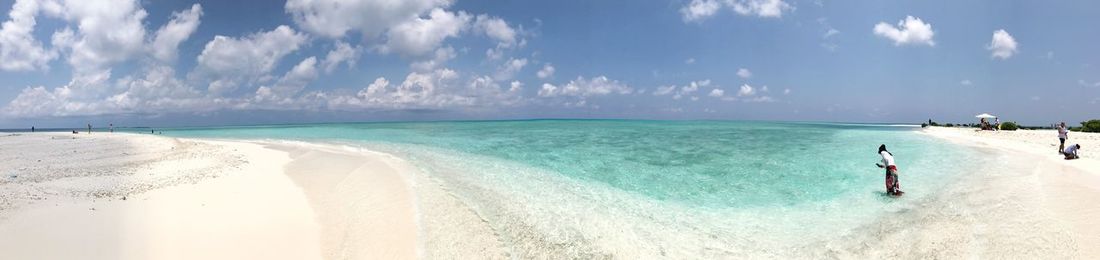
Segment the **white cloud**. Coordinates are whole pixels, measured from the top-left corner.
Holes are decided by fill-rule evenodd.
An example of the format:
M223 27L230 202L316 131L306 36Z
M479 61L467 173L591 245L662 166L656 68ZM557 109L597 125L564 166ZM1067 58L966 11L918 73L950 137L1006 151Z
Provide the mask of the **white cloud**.
M476 32L483 33L493 39L498 41L498 45L510 47L515 45L517 41L517 34L516 30L509 26L507 22L502 19L482 14L477 16L473 26Z
M678 88L678 86L674 85L670 85L668 86L659 86L651 93L655 96L661 96L670 94Z
M341 38L349 31L358 31L368 40L379 36L388 29L399 24L404 23L435 8L448 6L453 2L449 0L402 0L398 1L390 0L288 0L285 5L286 12L290 14L299 28L316 35L331 38Z
M1017 43L1013 36L1004 30L1002 29L993 32L991 44L986 47L992 52L992 58L999 58L1003 60L1009 58L1018 52L1017 47Z
M34 28L37 23L36 18L40 10L40 0L18 0L13 5L9 13L9 20L5 21L0 28L0 70L11 71L22 71L45 70L49 68L48 63L52 60L57 58L57 53L53 50L48 49L35 39L33 34Z
M430 11L427 17L418 17L395 25L386 32L387 39L384 45L380 46L380 52L385 53L394 52L409 56L421 56L441 46L447 38L457 36L468 27L471 17L464 12L453 13L439 8Z
M786 95L791 93L791 91L788 87L788 89L784 89L783 94Z
M525 58L518 59L512 58L503 64L496 72L494 77L496 80L503 81L511 80L517 72L521 71L527 64L527 59Z
M192 35L200 23L200 18L203 13L201 5L195 3L190 9L173 13L173 18L156 32L150 47L154 58L163 62L175 62L177 55L178 45Z
M751 71L748 71L750 70L744 68L740 68L736 73L739 77L746 79L751 77L752 75Z
M840 33L840 31L830 27L830 28L827 29L823 36L823 38L828 38L836 35Z
M693 0L679 9L682 20L687 23L694 22L699 22L715 15L724 6L731 8L735 13L745 16L753 16L773 18L781 18L784 12L794 10L793 6L781 0Z
M145 51L146 32L142 20L148 15L135 0L114 1L110 0L89 0L87 1L66 1L51 12L66 21L79 25L75 33L67 28L54 35L54 46L67 52L69 57L68 61L75 74L93 74L98 73L110 64L125 61Z
M206 44L202 52L197 58L198 63L195 70L198 75L208 77L211 83L208 88L212 94L221 94L234 90L242 80L255 80L265 76L273 69L284 56L299 49L307 40L306 36L286 26L280 26L271 31L256 33L237 38L233 38L219 35Z
M441 67L448 61L457 57L456 51L453 47L447 46L448 47L443 47L436 50L435 53L431 59L410 63L410 67L415 71L420 72L426 72L435 70L437 68Z
M736 13L743 15L753 15L761 17L771 17L776 18L781 17L784 11L793 10L793 6L781 0L726 0L727 4L731 6Z
M721 8L721 4L715 0L692 0L689 4L683 7L679 10L684 22L698 22L715 14Z
M560 87L549 84L544 84L538 93L539 96L546 97L553 97L564 96L579 97L602 96L612 94L629 94L633 92L632 88L616 80L611 80L605 76L600 76L589 79L586 79L582 77L578 77L565 85Z
M738 94L738 96L750 96L755 94L756 92L753 87L747 84L743 84L739 89Z
M349 68L354 67L361 55L361 48L357 46L353 47L348 43L341 41L337 41L334 45L333 49L329 51L322 62L322 66L326 74L330 74L342 64L346 64Z
M501 59L504 55L504 51L502 48L498 48L494 47L495 48L490 48L486 50L486 57L491 60L497 60Z
M961 80L959 84L964 86L968 86L972 85L972 82L969 80L967 79Z
M328 99L328 106L332 109L352 109L375 108L398 109L414 109L419 108L432 109L462 107L477 107L510 106L521 104L524 100L521 95L522 83L515 81L511 82L507 88L503 87L490 77L484 76L474 77L465 83L460 80L458 72L445 68L425 73L414 72L409 74L401 84L392 84L385 78L378 78L371 84L354 95L337 95Z
M544 64L543 68L539 70L536 74L537 77L541 79L545 79L553 76L555 72L555 69L551 64L547 63L548 64Z
M713 89L708 95L708 96L715 97L723 97L724 95L724 90L720 89Z
M932 46L936 45L933 39L934 32L930 24L924 22L920 19L912 16L908 16L903 20L899 21L897 27L891 25L884 22L877 23L873 30L876 35L892 40L896 46L905 45L925 45Z
M697 61L693 58L689 58L684 61L685 64L693 64Z
M509 92L518 92L522 90L524 84L522 82L516 81L512 81L510 84Z
M256 90L256 101L281 102L286 103L293 97L304 89L312 80L316 79L318 74L316 66L317 62L316 58L312 56L303 60L289 71L272 86L262 86Z
M706 80L694 81L688 83L683 86L669 85L671 86L659 86L651 93L655 96L660 96L672 94L672 98L678 100L684 97L689 97L693 100L697 100L697 97L691 95L697 91L702 87L706 87L711 85L711 80L707 79Z

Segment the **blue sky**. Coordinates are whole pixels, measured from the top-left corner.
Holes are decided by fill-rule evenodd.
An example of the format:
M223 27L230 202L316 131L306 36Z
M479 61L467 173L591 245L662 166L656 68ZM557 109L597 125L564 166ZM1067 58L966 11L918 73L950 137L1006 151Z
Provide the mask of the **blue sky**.
M546 118L738 119L874 122L971 121L972 115L989 111L1011 121L1040 125L1058 121L1077 122L1100 116L1100 31L1089 25L1100 24L1100 3L1093 1L810 1L770 0L608 1L291 0L287 1L0 1L6 13L0 35L0 127L57 126L115 123L119 125L207 125L347 121Z

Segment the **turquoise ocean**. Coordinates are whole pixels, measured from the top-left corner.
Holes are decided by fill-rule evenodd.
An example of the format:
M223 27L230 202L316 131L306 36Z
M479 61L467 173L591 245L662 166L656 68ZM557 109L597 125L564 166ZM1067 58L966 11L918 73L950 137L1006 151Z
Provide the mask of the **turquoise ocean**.
M875 227L919 209L961 179L980 158L979 151L922 134L919 126L903 125L731 121L556 120L379 123L350 123L163 129L165 135L181 137L321 143L384 152L400 157L420 169L424 175L477 213L514 255L588 258L605 256L741 257L764 256L830 256L830 250L849 251L853 245L838 240L875 240ZM885 143L898 160L904 197L894 199L884 194L883 170L876 167L878 145ZM808 255L791 254L805 249Z

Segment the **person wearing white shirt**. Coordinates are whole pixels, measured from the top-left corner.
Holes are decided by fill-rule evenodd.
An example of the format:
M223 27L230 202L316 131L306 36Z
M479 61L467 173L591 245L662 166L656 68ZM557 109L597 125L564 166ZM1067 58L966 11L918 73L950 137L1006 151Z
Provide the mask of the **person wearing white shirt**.
M1065 122L1061 122L1057 128L1058 133L1058 137L1060 141L1060 145L1058 150L1060 153L1064 151L1065 147L1064 147L1066 139L1068 139L1068 130L1066 126Z
M1079 157L1077 152L1081 148L1080 144L1074 144L1067 147L1063 150L1063 156L1064 154L1066 160L1071 160L1080 158Z
M880 168L886 169L885 182L887 193L892 196L899 196L904 193L900 189L898 172L893 155L887 150L884 144L878 148L879 154L882 158L882 164L875 164Z

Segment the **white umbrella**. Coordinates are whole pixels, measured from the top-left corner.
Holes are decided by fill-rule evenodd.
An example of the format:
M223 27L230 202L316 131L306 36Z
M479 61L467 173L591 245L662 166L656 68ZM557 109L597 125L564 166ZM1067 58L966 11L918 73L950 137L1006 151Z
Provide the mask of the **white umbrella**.
M997 118L996 116L988 114L989 113L985 113L974 116L977 118Z

